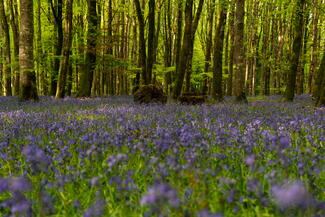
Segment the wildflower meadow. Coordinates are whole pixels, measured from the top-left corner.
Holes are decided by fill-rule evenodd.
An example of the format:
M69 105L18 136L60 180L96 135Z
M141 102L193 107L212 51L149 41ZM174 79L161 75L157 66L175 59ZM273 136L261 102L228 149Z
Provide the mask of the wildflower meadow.
M151 216L166 217L318 217L325 216L325 174L324 170L325 114L324 108L314 108L309 96L298 96L294 103L279 103L276 96L269 97L263 100L252 100L247 104L235 104L227 102L196 105L166 104L140 105L132 103L132 97L124 96L81 99L69 98L59 100L49 97L41 97L39 102L19 102L16 97L0 97L0 216L74 217L78 216L147 217Z

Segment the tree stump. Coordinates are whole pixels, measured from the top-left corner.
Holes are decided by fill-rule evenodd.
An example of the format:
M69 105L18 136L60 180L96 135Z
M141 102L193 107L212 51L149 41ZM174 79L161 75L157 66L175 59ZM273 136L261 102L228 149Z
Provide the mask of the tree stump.
M207 96L196 93L185 93L181 95L178 99L182 104L194 105L201 104L205 103L206 99L206 97Z
M158 86L151 84L140 87L134 94L134 102L142 104L157 103L165 104L167 101L167 97L164 93L162 88Z

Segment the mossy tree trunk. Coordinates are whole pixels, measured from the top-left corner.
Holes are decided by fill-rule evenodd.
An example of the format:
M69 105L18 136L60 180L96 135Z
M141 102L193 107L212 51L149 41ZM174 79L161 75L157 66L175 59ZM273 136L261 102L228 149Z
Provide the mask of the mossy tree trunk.
M223 49L225 30L227 15L227 5L223 4L219 15L219 21L216 30L215 36L213 64L213 70L212 91L212 95L214 99L218 101L222 101L223 97L223 90L222 83L223 85L222 77L223 53Z
M323 55L317 74L316 73L315 91L316 89L314 97L316 98L316 106L325 106L325 47L324 49Z
M38 100L38 97L36 85L36 78L34 68L33 42L34 31L33 18L33 0L20 0L20 30L19 53L20 75L20 87L19 98L21 101L30 100Z
M237 0L236 3L235 20L234 27L235 25L234 46L234 63L235 77L235 81L234 92L236 97L236 101L241 102L245 102L247 101L245 91L245 82L244 61L244 54L245 56L244 47L244 22L245 10L244 12L245 6L245 0Z
M17 2L12 0L9 0L9 10L11 19L10 20L10 25L12 30L13 48L13 53L14 53L12 62L13 64L13 74L14 80L13 84L14 90L14 95L18 96L19 94L19 62L19 28L18 21L19 23L18 17L19 19L18 13L18 9Z
M155 47L154 41L155 43L155 0L149 0L149 11L148 20L149 24L148 33L148 48L147 67L147 84L153 83L152 82L152 74L155 52L154 45Z
M77 96L80 97L89 97L91 96L91 92L94 72L96 68L96 51L97 29L97 23L98 21L97 14L96 10L97 2L96 0L88 0L88 8L87 19L88 23L87 42L87 47L85 61L82 74L81 73L80 84Z
M6 96L10 96L12 95L11 80L11 63L10 44L10 40L9 27L6 14L5 13L4 4L4 0L0 0L0 17L2 29L4 33L5 38L5 42L3 46L4 50L5 58L4 70L5 80L5 86L4 84L5 90L5 94Z
M304 21L304 15L305 0L297 0L297 2L295 10L293 27L294 29L294 39L292 47L290 68L288 73L287 80L287 84L284 96L284 100L287 101L293 101L295 92L296 84L296 79L297 71L301 54L302 44L303 33Z
M207 34L205 50L205 61L204 72L207 73L211 70L211 59L213 32L214 19L215 9L215 0L211 1L210 0L208 7L209 7L208 12L207 22L208 27ZM205 74L203 78L202 89L202 94L207 94L208 88L208 76L206 75Z
M54 68L51 75L50 91L50 95L54 96L56 94L57 82L60 66L60 57L62 53L63 43L63 12L62 14L63 8L63 0L57 0L56 4L53 3L53 0L49 0L50 5L51 7L52 13L54 17L56 29L57 39L55 46L55 53L56 57L54 61Z
M200 0L194 20L193 17L193 0L187 0L185 4L185 26L184 30L183 41L178 64L176 74L176 83L174 89L173 96L174 98L178 98L180 96L183 85L185 73L186 70L188 70L188 66L191 65L192 61L193 48L194 42L195 34L201 14L203 6L204 0ZM190 73L190 71L187 72Z
M73 0L67 0L66 3L66 14L64 32L63 54L63 60L62 58L59 74L56 93L56 98L63 98L65 95L66 80L69 70L69 63L71 50L72 42L72 27L73 7Z
M142 68L141 73L141 83L144 84L148 84L147 69L147 65L146 60L147 62L146 50L145 31L145 23L142 10L141 11L141 6L139 0L134 0L136 8L136 12L138 20L139 32L139 60L141 68Z

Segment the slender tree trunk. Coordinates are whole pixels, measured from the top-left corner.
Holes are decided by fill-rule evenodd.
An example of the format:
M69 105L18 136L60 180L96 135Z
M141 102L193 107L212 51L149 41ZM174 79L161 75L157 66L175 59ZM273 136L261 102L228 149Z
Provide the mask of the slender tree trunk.
M20 75L20 88L19 99L23 101L28 100L38 100L38 97L36 85L36 78L34 68L33 43L34 30L33 19L33 1L29 0L20 0L20 28L21 28L20 32L19 53Z
M245 82L244 61L244 19L245 13L244 9L245 4L245 0L236 0L235 22L234 51L234 56L235 78L235 89L234 89L236 97L236 101L241 102L247 102L245 90Z
M66 13L64 33L63 54L63 59L62 59L59 73L59 77L57 85L56 96L56 98L64 98L65 94L66 79L68 74L69 68L69 64L72 42L72 27L73 7L73 0L67 0L66 3Z
M262 49L262 55L261 80L260 84L261 82L262 91L263 95L269 95L270 91L270 68L269 64L270 56L269 48L270 40L270 25L271 25L269 12L270 4L269 2L267 5L266 3L264 14L262 19L264 24L263 27L263 31L262 42L263 40Z
M168 68L172 66L172 50L173 42L172 35L171 16L170 17L171 11L171 0L168 0L167 5L165 8L164 19L164 30L165 34L164 41L165 46L164 55L164 63L166 68ZM172 78L171 71L168 71L165 76L166 92L166 93L170 94L171 92L171 88Z
M226 21L227 15L227 10L224 5L221 9L219 16L219 20L218 25L216 29L215 36L213 64L213 72L212 91L212 95L216 101L222 101L223 97L222 77L223 53L223 49L225 30Z
M192 37L191 41L190 46L188 49L189 51L186 65L185 72L185 92L190 93L188 92L192 92L191 83L192 66L192 62L194 50L194 47L195 35L198 25L199 20L202 12L204 0L201 0L199 3L195 19L194 20L192 26Z
M208 30L207 34L208 34L206 39L207 41L206 43L205 60L204 72L207 73L210 71L211 67L211 57L213 30L214 21L215 5L215 0L211 1L209 7L209 12L207 20L208 24ZM202 94L206 94L208 89L208 77L206 74L203 79L202 90Z
M299 62L302 46L303 29L304 23L303 14L304 12L305 0L297 0L296 10L294 16L294 22L293 26L294 30L294 39L292 48L292 52L291 63L289 72L287 80L287 84L285 93L284 98L285 101L293 101L295 92L296 85L296 78L297 70Z
M174 98L178 98L180 96L183 85L184 78L185 72L188 68L192 61L191 56L193 52L193 49L195 34L201 14L203 6L204 0L200 0L194 21L193 20L193 0L188 0L186 1L185 10L185 26L182 46L180 59L176 74L176 84L174 90ZM188 73L190 73L189 70Z
M228 23L229 29L229 33L230 31L229 38L230 36L229 43L230 43L229 47L229 59L228 68L229 72L228 81L227 87L228 85L227 91L227 95L232 97L234 89L233 88L233 72L234 66L233 68L234 62L234 27L234 16L233 9L231 9L231 11L229 14L229 25Z
M13 57L13 62L12 60L13 65L14 87L14 95L18 96L19 94L19 62L19 36L18 13L18 9L17 2L12 0L9 0L9 10L11 19L10 20L11 27L12 31L13 45L14 54Z
M161 10L162 4L159 4L157 8L157 15L156 24L157 22L155 33L154 39L153 54L153 64L157 64L157 54L159 42L159 38L161 29ZM154 70L152 77L151 83L156 84L157 82L157 74Z
M4 46L5 60L4 68L5 80L5 94L6 96L10 96L12 95L11 80L11 61L10 44L10 40L9 27L6 14L5 15L4 5L4 1L2 0L0 0L0 13L1 25L4 32L5 40Z
M190 51L190 45L192 37L192 32L193 12L193 0L188 0L186 1L185 10L185 27L184 31L183 42L181 50L181 54L176 73L176 84L174 90L174 98L176 98L180 96L183 84L186 67L187 67L188 55Z
M315 76L316 68L318 63L318 59L317 50L320 48L318 47L319 41L318 43L319 35L318 25L319 23L319 13L317 7L315 7L313 13L313 22L312 20L313 28L312 38L311 53L311 57L310 70L308 78L308 86L309 94L315 94L315 91L313 91L314 78ZM318 0L314 0L314 5L317 6L318 2Z
M146 51L145 30L145 23L139 0L134 0L136 8L136 12L138 20L139 26L139 58L141 65L142 69L141 74L141 83L144 84L148 84L149 77L147 75L147 65L146 60L147 62Z
M109 58L111 58L113 54L113 29L112 25L113 19L113 15L112 0L109 0L108 3L108 19L107 36L108 40L107 55L109 55ZM108 91L109 95L113 95L114 93L114 84L113 73L114 73L113 69L110 68L108 72L108 78L109 82L108 86ZM111 65L110 63L109 65Z
M149 11L148 20L149 24L148 35L148 48L147 67L147 84L148 84L152 82L152 73L154 57L154 53L155 49L154 50L155 34L155 0L149 0Z
M50 93L53 97L56 93L58 75L60 67L60 61L59 57L60 57L62 53L63 41L63 19L62 12L63 4L63 0L57 0L57 5L55 6L53 2L53 0L49 0L54 18L56 26L57 36L57 42L55 46L55 53L56 57L54 61L54 69L51 75Z
M36 44L37 56L36 60L37 62L37 73L36 73L38 85L38 93L41 95L48 95L48 88L46 76L46 71L48 70L44 70L46 67L46 58L45 54L43 50L42 41L42 29L41 10L41 0L38 0L37 3L37 37L36 35L37 40Z
M0 61L0 96L3 96L3 88L4 90L3 83L3 61ZM4 37L3 36L3 32L1 24L0 26L0 38ZM0 58L4 57L3 56L3 49L4 48L0 47Z
M81 83L78 92L77 96L80 97L90 97L91 95L92 86L94 74L96 67L96 51L97 29L97 23L98 21L96 9L97 1L95 0L88 0L88 10L87 17L88 23L87 42L87 46L84 69L81 75L80 82Z
M173 74L172 77L172 81L173 83L176 79L176 74L179 69L178 68L180 64L181 51L182 47L182 43L183 27L183 1L179 1L178 3L177 18L177 30L175 48L175 60L176 70Z
M73 69L71 59L69 62L69 65L67 77L67 83L66 94L67 96L71 96L72 92L72 85L73 81L72 79Z
M314 92L316 92L315 99L316 97L316 106L325 106L325 46L324 48L323 56L321 62L321 63L318 70L316 77L315 89L318 90Z
M308 45L307 46L308 40L308 32L309 14L306 13L305 18L304 32L302 50L301 55L300 62L298 66L297 75L297 81L296 79L297 85L297 94L300 95L304 93L305 74L305 70L306 60L307 49Z

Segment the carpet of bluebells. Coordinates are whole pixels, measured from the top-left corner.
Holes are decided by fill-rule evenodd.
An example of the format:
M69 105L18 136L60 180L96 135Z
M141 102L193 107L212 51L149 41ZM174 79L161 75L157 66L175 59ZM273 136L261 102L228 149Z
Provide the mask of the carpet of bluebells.
M56 100L49 97L42 97L38 103L29 102L21 103L14 97L0 97L0 216L70 216L106 216L127 217L140 216L179 217L229 217L233 216L244 217L309 217L325 216L325 174L324 170L325 118L325 108L314 108L310 96L299 96L294 103L278 103L277 96L261 101L255 100L246 105L225 103L190 106L175 104L142 106L132 103L132 97L114 97L83 99L67 98L63 100Z

